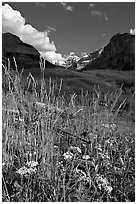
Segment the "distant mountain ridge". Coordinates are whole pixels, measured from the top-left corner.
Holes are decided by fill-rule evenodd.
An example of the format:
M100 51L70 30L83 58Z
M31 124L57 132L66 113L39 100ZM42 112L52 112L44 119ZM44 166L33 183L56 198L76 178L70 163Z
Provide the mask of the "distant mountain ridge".
M135 36L128 33L126 33L120 34L118 33L111 38L108 44L104 47L88 54L84 56L80 59L76 61L72 61L72 65L71 66L66 68L68 69L76 71L83 71L95 69L111 69L123 71L130 70L134 70L135 68ZM28 44L22 42L19 37L10 33L5 33L3 34L2 35L2 55L5 62L7 63L5 59L9 59L11 64L11 68L15 68L15 61L14 63L13 57L15 57L18 69L22 69L22 68L26 69L39 68L40 66L39 61L40 63L40 55L38 51L32 46ZM45 60L45 66L49 68L50 68L60 67Z
M92 59L85 65L82 70L83 71L94 69L113 69L122 71L131 70L135 69L135 36L128 33L118 34L120 33L118 33L111 38L109 43L101 50L99 50L95 52L92 53L95 54L91 56L95 56L93 60ZM99 51L101 51L101 52L99 55Z
M9 59L10 61L11 66L14 70L15 66L15 63L13 59L13 57L15 58L17 65L18 69L23 69L21 68L28 69L36 68L40 67L40 63L39 65L40 59L40 55L38 51L32 46L21 41L19 37L10 33L6 33L2 34L2 50L3 62L7 63L7 60L5 59ZM56 66L46 60L45 59L45 63L46 67L53 68L57 67Z
M77 63L77 65L76 68L77 66L76 70L82 70L85 65L99 57L103 49L104 48L100 48L100 49L94 51L90 53L85 56L83 56Z

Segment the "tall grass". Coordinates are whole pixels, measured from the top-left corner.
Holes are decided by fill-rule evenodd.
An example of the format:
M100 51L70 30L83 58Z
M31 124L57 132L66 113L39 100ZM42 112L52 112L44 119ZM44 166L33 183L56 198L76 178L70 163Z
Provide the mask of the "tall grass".
M62 80L60 85L53 83L50 78L48 87L45 82L44 77L44 66L41 65L41 84L39 93L37 90L37 83L31 73L28 76L25 91L21 81L22 71L20 74L17 69L12 75L9 62L8 66L3 66L3 73L6 79L6 91L3 91L3 113L2 118L3 122L2 153L2 187L3 201L16 202L48 202L82 201L99 202L107 201L111 202L116 201L135 201L134 181L135 179L134 155L134 124L128 122L119 118L119 113L124 105L126 100L125 98L119 105L118 101L122 93L122 87L114 93L104 93L102 97L99 87L95 86L91 98L88 93L81 92L80 102L75 93L70 96L69 101L61 94ZM59 86L58 94L55 94L55 89Z

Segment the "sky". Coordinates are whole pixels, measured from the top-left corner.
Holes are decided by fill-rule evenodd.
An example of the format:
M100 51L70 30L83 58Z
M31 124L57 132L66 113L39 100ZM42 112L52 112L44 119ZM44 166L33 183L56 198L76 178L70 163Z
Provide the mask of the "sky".
M33 45L41 54L41 56L52 62L58 61L63 62L65 58L71 55L75 55L81 57L85 53L89 53L98 49L105 46L109 41L112 36L118 33L130 32L134 35L135 21L135 2L88 2L21 2L8 2L2 3L2 33L10 32L18 36L24 42Z

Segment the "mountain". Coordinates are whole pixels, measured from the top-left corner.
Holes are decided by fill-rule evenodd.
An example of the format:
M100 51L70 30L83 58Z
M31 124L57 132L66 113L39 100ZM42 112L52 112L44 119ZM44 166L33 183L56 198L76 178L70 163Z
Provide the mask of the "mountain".
M10 60L10 64L13 69L15 68L15 63L13 58L14 56L19 70L23 68L25 69L38 68L40 67L40 63L39 65L40 59L40 55L38 51L32 46L21 41L19 37L10 33L5 33L3 34L2 35L2 50L3 62L7 63L7 59L8 59ZM51 63L45 60L46 67L54 68L56 66Z
M80 59L77 63L77 67L76 70L82 70L84 66L90 62L91 62L100 56L101 53L103 49L102 47L101 49L97 50L94 51L88 54L87 54Z
M131 70L135 69L135 36L128 33L118 34L120 33L118 33L111 38L109 43L104 47L99 56L95 57L95 59L90 61L85 66L82 70L83 71L95 69L111 69L123 71Z
M58 86L55 86L55 93L58 94L58 89L60 83L63 84L61 90L61 94L67 98L70 94L75 93L81 98L81 93L87 93L88 90L91 94L95 86L100 87L102 93L109 91L111 92L122 86L124 93L122 97L126 97L130 102L131 96L132 98L131 92L134 93L135 79L135 74L134 70L128 71L126 72L115 70L106 69L106 70L101 69L91 70L87 72L85 71L81 72L70 70L65 69L62 67L54 65L47 61L45 61L46 65L46 68L44 72L44 77L47 88L50 86L49 79L52 78L52 84L53 82ZM30 72L35 79L37 83L37 92L39 93L41 89L41 73L39 68L39 64L40 56L36 49L29 45L24 43L16 36L9 33L2 34L2 53L5 58L9 58L11 62L12 67L15 68L15 64L13 62L13 55L16 59L18 70L24 68L24 70L21 76L21 83L25 90L28 85L27 78ZM88 54L88 56L84 56L80 61L90 60L89 64L100 58L105 48ZM9 82L3 68L2 77L2 86L4 91L9 91ZM15 71L11 69L10 73L14 81ZM62 83L61 81L62 78Z

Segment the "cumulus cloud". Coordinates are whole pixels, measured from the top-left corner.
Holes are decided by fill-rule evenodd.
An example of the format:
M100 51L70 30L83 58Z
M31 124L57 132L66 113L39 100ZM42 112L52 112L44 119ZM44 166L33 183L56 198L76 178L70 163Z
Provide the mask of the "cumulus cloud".
M89 3L89 9L91 10L91 14L94 15L95 15L105 20L106 21L108 21L108 16L104 13L99 10L96 10L95 8L96 4L94 3Z
M48 35L48 32L41 32L37 30L29 24L25 24L25 20L24 17L22 17L20 12L12 9L8 4L5 4L2 8L2 29L3 33L8 32L10 32L20 37L20 38L23 42L28 43L32 45L39 51L48 51L53 50L51 51L56 51L56 46L55 48L54 42L50 42Z
M107 15L103 13L100 11L96 10L92 10L91 13L93 15L99 16L100 17L104 19L106 20L104 21L108 21L108 19Z
M69 5L65 2L60 2L60 3L66 11L68 11L72 12L74 8L75 7L73 7Z
M61 54L57 53L56 54L56 49L55 45L53 41L50 42L49 35L48 37L49 31L49 30L53 30L53 28L49 27L47 31L43 32L37 30L29 24L25 24L25 19L21 14L19 11L12 9L12 7L7 4L4 4L4 6L2 6L2 33L9 32L18 36L22 41L31 45L35 47L40 53L46 53L46 52L50 53L47 55L49 59L49 54L50 54L52 59L53 55L54 52L54 58L57 57L57 60Z
M61 62L59 63L64 62L65 59L64 59L60 53L56 53L55 51L49 51L44 53L43 51L41 54L41 58L42 56L45 60L46 59L51 62L55 64L57 62Z
M130 28L132 29L130 29L130 34L133 35L135 35L135 29Z

